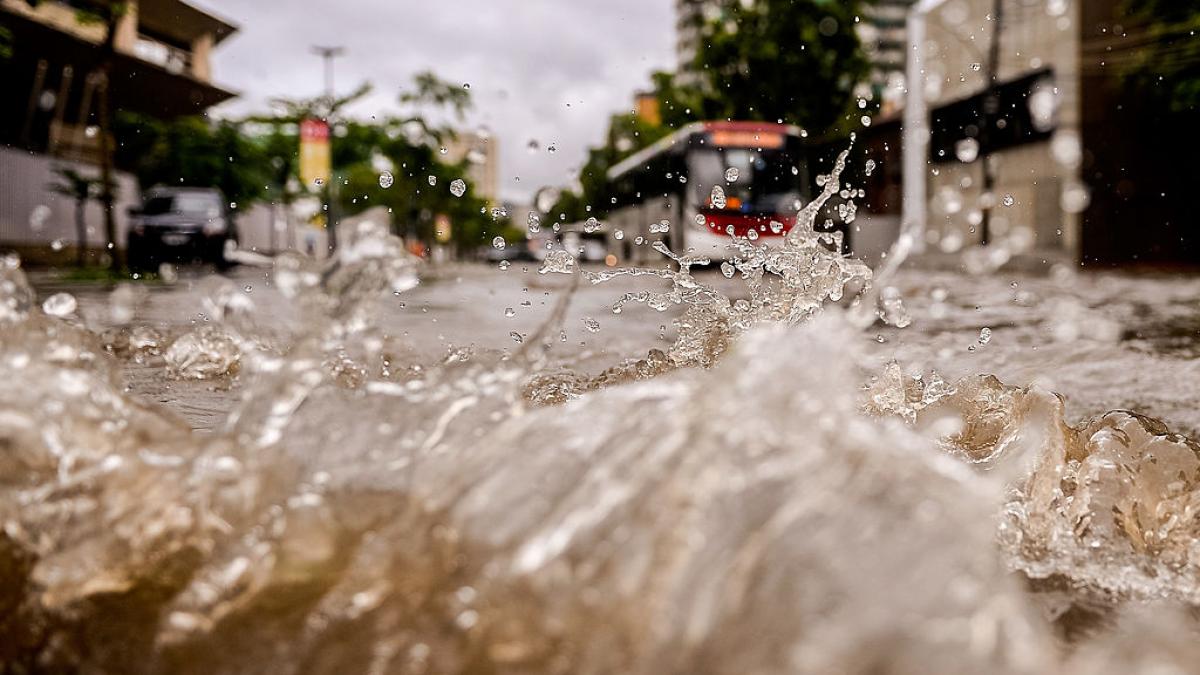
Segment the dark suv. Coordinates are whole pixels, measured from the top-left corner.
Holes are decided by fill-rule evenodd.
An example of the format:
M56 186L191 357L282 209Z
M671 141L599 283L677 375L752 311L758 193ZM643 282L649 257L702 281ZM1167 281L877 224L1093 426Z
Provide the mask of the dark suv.
M127 244L127 257L130 267L136 269L150 269L163 262L190 262L196 260L212 263L222 268L229 266L228 250L236 247L237 235L221 192L214 188L164 187L151 189L145 194L143 206L130 209L131 224Z

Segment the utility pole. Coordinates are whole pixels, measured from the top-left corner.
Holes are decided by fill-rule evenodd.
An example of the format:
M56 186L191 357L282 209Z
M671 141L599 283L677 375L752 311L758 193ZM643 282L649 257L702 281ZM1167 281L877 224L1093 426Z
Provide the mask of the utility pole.
M983 99L980 117L979 136L980 154L982 165L982 189L986 200L983 205L980 229L980 240L982 245L988 245L990 241L990 227L991 213L995 205L996 197L994 193L995 176L990 147L990 125L994 122L999 111L998 80L1000 52L1000 41L1002 26L1004 0L993 0L992 19L992 33L987 58L985 74L987 86Z
M321 46L313 45L311 51L323 59L325 72L325 97L328 108L326 112L326 123L330 129L329 142L332 149L333 137L333 110L335 98L334 79L334 59L344 54L345 48L341 46ZM329 183L327 187L327 210L326 214L328 238L328 247L331 252L337 248L337 201L339 188L338 179L333 169L331 161Z

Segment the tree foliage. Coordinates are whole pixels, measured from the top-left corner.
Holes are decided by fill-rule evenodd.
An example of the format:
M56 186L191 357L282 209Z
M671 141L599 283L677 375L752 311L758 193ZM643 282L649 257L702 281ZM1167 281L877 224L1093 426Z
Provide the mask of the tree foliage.
M405 108L402 115L367 121L343 115L346 107L368 94L372 87L364 83L345 96L272 100L272 112L250 116L244 121L216 121L197 116L164 121L141 115L123 114L119 117L118 163L135 173L143 186L160 185L218 186L240 209L259 199L288 204L303 196L329 199L330 190L300 183L298 173L298 122L311 118L329 119L333 132L331 146L337 213L348 217L378 204L389 208L396 232L433 244L436 219L440 214L451 219L452 242L473 249L508 227L507 217L492 217L491 207L470 188L463 197L452 196L449 185L457 178L469 183L466 164L445 163L438 149L454 135L452 127L431 120L447 111L459 119L470 107L469 91L424 72L398 96ZM395 182L386 188L380 185L380 173L387 170Z
M133 171L142 186L164 185L209 186L219 188L230 201L245 205L263 196L272 174L270 159L262 144L248 137L239 123L228 121L215 122L203 117L195 116L166 121L139 114L123 113L117 117L117 137L121 140L117 149L117 164Z
M1164 109L1176 113L1194 113L1200 105L1200 41L1195 34L1200 28L1200 3L1177 0L1126 0L1124 9L1132 24L1128 29L1130 37L1105 57L1123 68L1129 79L1139 91Z
M867 66L855 29L861 3L853 0L720 0L699 20L700 45L692 68L699 73L702 114L711 119L735 119L776 121L797 124L819 135L835 127L851 107L854 87L866 76Z

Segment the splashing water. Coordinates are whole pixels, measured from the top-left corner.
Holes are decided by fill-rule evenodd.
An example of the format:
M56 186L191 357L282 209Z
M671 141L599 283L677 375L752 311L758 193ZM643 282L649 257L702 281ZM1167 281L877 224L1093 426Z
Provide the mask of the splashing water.
M979 375L950 382L891 363L867 385L859 349L864 322L905 315L886 285L876 306L868 292L879 275L842 253L838 236L814 231L817 213L838 191L845 152L779 246L734 239L730 270L746 289L736 300L691 272L706 260L653 244L669 261L660 269L582 270L567 251L550 252L541 270L597 284L621 277L647 277L671 288L628 293L613 306L682 307L675 343L592 377L544 369L543 344L557 334L566 304L536 333L513 333L512 355L496 362L456 349L435 368L383 367L393 349L375 327L379 300L413 287L415 265L399 240L369 221L347 228L335 257L324 263L290 254L275 259L274 284L304 315L303 332L284 349L256 340L246 294L216 282L207 291L204 309L212 322L172 340L130 323L136 291L119 287L120 318L111 340L40 306L15 257L0 263L0 379L0 524L0 661L15 671L476 673L1133 672L1151 662L1134 650L1147 635L1163 642L1152 663L1190 668L1195 652L1186 617L1132 612L1115 627L1115 639L1079 637L1066 651L1054 636L1130 598L1200 604L1195 504L1200 504L1200 447L1140 415L1117 411L1073 428L1058 396ZM245 383L234 409L211 435L194 434L179 420L124 393L117 358L158 352L176 377L238 377Z

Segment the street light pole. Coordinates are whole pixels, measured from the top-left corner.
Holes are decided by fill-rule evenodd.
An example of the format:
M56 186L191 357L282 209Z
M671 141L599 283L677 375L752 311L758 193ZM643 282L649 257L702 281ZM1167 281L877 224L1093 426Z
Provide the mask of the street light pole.
M990 227L991 215L996 199L993 193L995 186L995 174L991 157L989 125L994 122L999 106L997 85L999 71L1000 45L1004 0L993 0L992 21L992 33L987 57L986 70L987 89L982 103L980 130L980 154L982 165L982 190L986 200L983 206L980 227L980 244L987 246L990 242Z
M333 59L344 54L345 48L341 46L323 46L313 45L311 51L323 59L325 68L325 97L328 108L326 112L326 120L330 133L328 141L332 149L333 137L333 122L332 117L335 98ZM337 246L337 234L336 230L337 214L338 181L331 163L329 184L327 188L327 218L328 247L330 251L335 250Z

